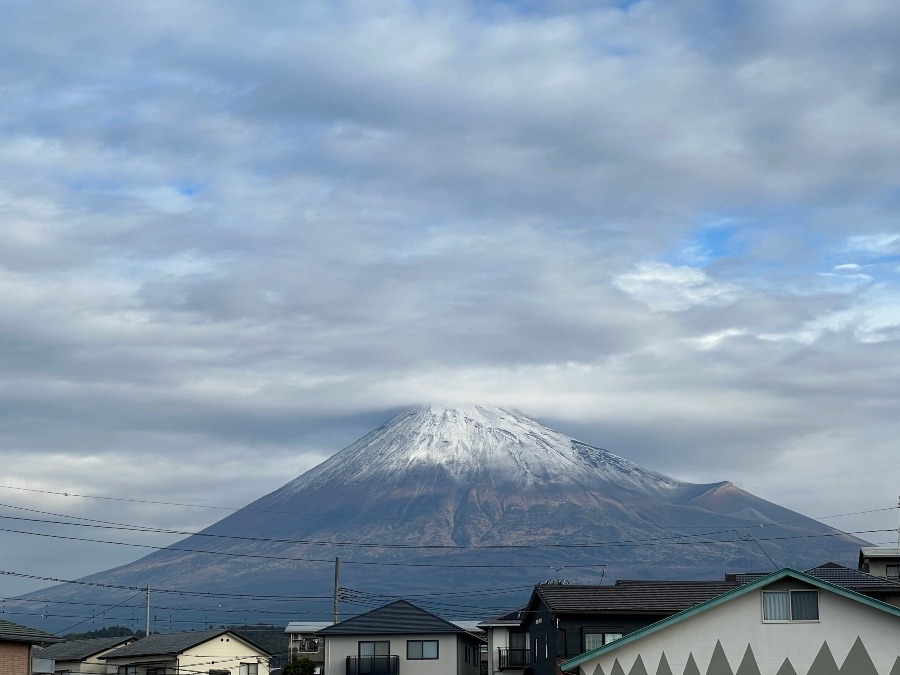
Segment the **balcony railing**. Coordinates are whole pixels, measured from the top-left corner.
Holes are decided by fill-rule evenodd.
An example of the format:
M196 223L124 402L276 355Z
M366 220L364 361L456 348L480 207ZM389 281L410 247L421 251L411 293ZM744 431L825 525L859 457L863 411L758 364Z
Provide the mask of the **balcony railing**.
M388 655L386 656L360 656L358 657L348 656L346 660L346 675L399 675L399 656L395 655Z
M530 664L530 650L527 648L498 648L499 656L499 669L520 669L529 664Z

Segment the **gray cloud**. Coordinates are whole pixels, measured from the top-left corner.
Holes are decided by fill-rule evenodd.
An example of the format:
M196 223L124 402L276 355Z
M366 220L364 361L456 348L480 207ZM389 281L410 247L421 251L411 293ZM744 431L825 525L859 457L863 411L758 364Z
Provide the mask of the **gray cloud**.
M146 493L161 501L243 504L313 465L405 406L440 399L513 405L585 440L681 477L704 481L730 479L770 499L818 516L894 505L898 475L888 460L874 477L858 455L890 460L896 434L898 338L896 184L900 174L898 9L893 2L827 3L811 11L800 2L664 3L630 3L347 3L163 3L12 4L0 31L0 373L0 440L8 457L7 485L112 496ZM51 576L90 572L90 561L66 567L50 543L18 539L6 566L42 565ZM213 520L209 513L133 505L121 517L136 522L194 527ZM79 515L108 517L109 504L81 500ZM6 500L37 507L47 498L4 490ZM849 528L888 522L877 513L839 521Z

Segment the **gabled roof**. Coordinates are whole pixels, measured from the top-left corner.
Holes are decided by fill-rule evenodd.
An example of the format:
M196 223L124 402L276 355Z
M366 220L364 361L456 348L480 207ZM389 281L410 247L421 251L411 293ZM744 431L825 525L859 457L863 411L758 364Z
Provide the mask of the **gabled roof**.
M225 635L232 639L239 640L266 655L272 656L267 650L244 637L236 635L233 631L226 629L211 629L213 630L195 631L167 634L152 634L99 657L103 659L113 659L143 656L168 655L176 655L212 639Z
M738 583L725 581L662 581L624 580L612 585L540 585L535 588L528 609L532 609L538 598L554 613L578 614L623 613L657 614L678 612L734 589Z
M786 578L794 579L852 600L900 618L900 608L879 601L837 585L832 584L805 573L785 568L751 582L740 586L724 594L631 633L606 645L590 651L562 663L559 667L564 671L569 671L597 656L613 651L642 638L708 610Z
M46 632L4 620L0 618L0 641L6 641L25 642L31 644L35 644L47 642L52 643L63 641L62 639Z
M322 636L367 634L368 635L377 634L381 635L392 634L433 634L468 633L463 629L404 600L398 600L387 605L338 623L317 632Z
M35 658L52 659L59 661L80 661L135 640L134 636L120 636L116 637L70 640L35 650L34 654Z

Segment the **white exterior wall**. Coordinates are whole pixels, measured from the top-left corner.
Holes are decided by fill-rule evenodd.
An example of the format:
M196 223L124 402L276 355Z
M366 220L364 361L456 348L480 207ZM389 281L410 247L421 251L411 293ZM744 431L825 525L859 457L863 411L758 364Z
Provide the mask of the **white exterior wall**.
M192 675L199 673L207 673L211 670L228 670L233 675L239 675L240 663L258 663L258 675L269 675L269 657L247 643L233 635L225 634L187 650L176 657L163 655L119 658L108 660L107 667L107 675L115 675L119 665L139 665L138 672L145 673L145 666L165 663L168 672L183 672Z
M788 656L798 673L806 673L826 641L838 666L842 664L857 638L861 639L880 674L888 675L900 651L900 618L828 591L819 589L819 622L763 623L761 590L757 590L700 613L582 664L579 671L583 675L593 675L598 663L608 675L617 659L625 673L629 673L639 654L648 673L655 673L664 652L673 673L679 675L684 672L688 656L692 654L701 673L706 673L717 641L721 643L732 670L736 672L749 644L752 649L762 675L775 675ZM811 589L803 583L786 581L769 586L764 590Z
M107 671L107 664L95 656L81 661L56 661L54 672L67 671L74 673L104 675Z
M490 674L499 673L499 659L498 648L504 648L508 647L508 643L509 629L505 627L489 627L487 632L488 636L488 671Z
M460 672L468 671L457 671L458 663L463 665L462 641L457 640L457 635L410 634L412 635L377 635L327 636L325 646L325 675L346 675L346 657L358 657L358 642L363 641L390 641L390 654L399 656L399 671L401 675L456 675ZM407 660L407 640L438 640L438 660ZM477 673L477 667L472 672Z
M226 634L208 641L186 651L178 657L178 665L180 670L185 670L192 673L197 672L207 672L211 669L222 670L229 670L232 675L239 675L239 667L241 663L258 663L258 675L269 675L269 659L255 648L233 635Z

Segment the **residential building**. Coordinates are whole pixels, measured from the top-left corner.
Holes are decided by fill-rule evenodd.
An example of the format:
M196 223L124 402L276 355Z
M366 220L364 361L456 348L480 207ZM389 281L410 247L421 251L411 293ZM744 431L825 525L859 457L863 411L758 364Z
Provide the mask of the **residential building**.
M479 626L485 631L487 638L487 650L484 658L488 675L497 675L502 672L508 675L522 675L524 669L530 665L530 654L528 633L521 628L525 612L524 607L504 614L494 619L481 622Z
M324 640L315 634L319 631L333 624L331 622L289 622L284 632L288 635L288 659L295 659L305 658L316 663L316 672L321 674L324 661Z
M602 645L610 643L635 631L735 588L738 584L732 581L665 581L621 580L609 585L574 585L553 583L537 585L524 612L521 629L528 633L530 652L530 672L534 675L555 675L558 671L557 665L562 661Z
M217 675L269 675L269 664L272 654L248 639L226 629L216 629L168 634L153 634L107 653L100 658L106 661L108 675L176 675L181 673Z
M0 619L0 675L32 675L32 652L34 645L58 642L62 639L43 631Z
M105 675L107 671L107 664L101 657L118 648L135 641L136 637L129 636L74 640L68 640L34 650L34 658L39 659L46 659L55 661L51 672L61 675L90 674Z
M858 570L891 580L900 580L900 546L896 547L864 547L860 549Z
M325 628L317 634L325 639L325 675L480 675L481 648L484 640L453 623L443 619L404 600L400 600Z
M723 674L790 675L897 675L900 671L900 609L802 572L784 569L748 583L561 663L562 671L576 675L717 675Z

